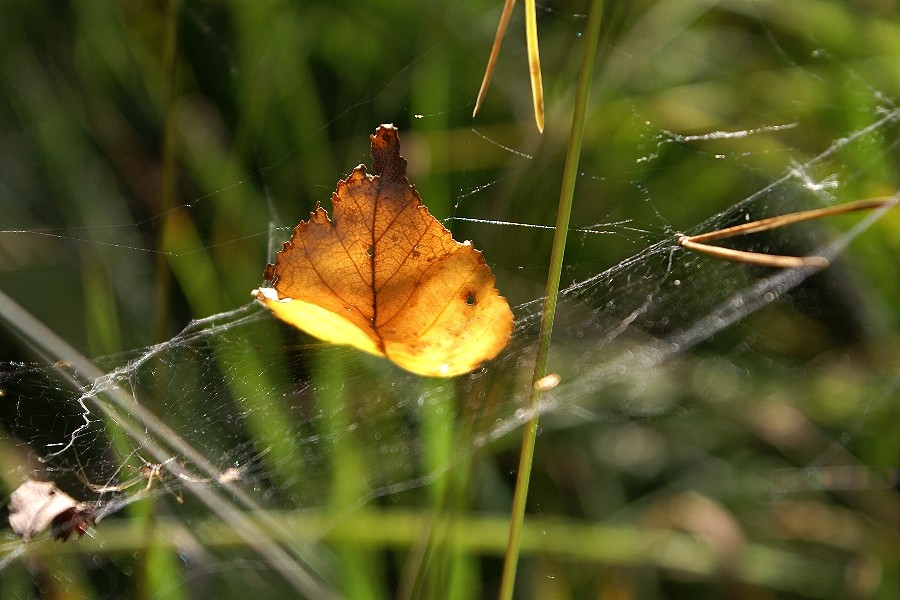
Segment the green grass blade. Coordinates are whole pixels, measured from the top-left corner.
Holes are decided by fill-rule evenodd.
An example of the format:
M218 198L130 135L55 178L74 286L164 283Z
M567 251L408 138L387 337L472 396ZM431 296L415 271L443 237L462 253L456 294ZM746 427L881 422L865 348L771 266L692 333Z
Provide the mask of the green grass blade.
M566 157L557 218L539 336L538 351L532 382L536 382L546 375L552 331L575 185L584 133L585 118L598 42L603 2L599 0L593 0L591 4L583 58L577 86L571 134ZM537 409L542 393L533 387L528 405L532 415L525 428L510 520L510 529L501 582L500 599L507 600L512 598L528 489L538 424Z

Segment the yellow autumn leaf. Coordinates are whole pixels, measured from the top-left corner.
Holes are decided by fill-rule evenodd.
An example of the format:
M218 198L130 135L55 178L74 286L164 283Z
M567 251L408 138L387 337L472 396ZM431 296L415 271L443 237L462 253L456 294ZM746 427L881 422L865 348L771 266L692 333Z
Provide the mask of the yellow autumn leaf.
M420 375L448 377L468 372L497 355L507 344L513 328L513 317L507 302L494 287L495 279L480 253L468 242L459 243L428 211L406 176L406 161L400 154L396 127L383 124L372 137L372 174L361 164L339 183L333 195L334 218L318 205L308 221L301 222L263 275L268 285L252 293L279 318L324 341L352 346L369 353L386 357L404 369Z

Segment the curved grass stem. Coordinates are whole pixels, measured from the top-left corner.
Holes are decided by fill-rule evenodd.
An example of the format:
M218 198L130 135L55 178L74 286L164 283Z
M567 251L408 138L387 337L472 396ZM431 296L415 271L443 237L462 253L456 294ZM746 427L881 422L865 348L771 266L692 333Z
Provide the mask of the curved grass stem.
M543 88L538 46L537 23L535 0L525 0L526 40L535 119L538 130L542 133L544 128L544 107ZM490 84L503 39L515 4L515 0L506 0L500 19L488 62L478 94L472 116L477 115Z
M535 120L538 131L542 133L544 129L544 102L542 78L539 55L535 0L527 0L525 4L526 26L526 40Z
M534 384L546 376L552 330L576 179L584 133L586 113L598 43L603 4L603 0L592 0L588 20L584 52L577 85L572 125L564 170L541 323L536 363L533 374ZM504 562L499 599L510 600L513 594L527 496L538 424L539 406L542 394L540 386L533 385L528 407L531 416L524 432L510 521L510 528Z

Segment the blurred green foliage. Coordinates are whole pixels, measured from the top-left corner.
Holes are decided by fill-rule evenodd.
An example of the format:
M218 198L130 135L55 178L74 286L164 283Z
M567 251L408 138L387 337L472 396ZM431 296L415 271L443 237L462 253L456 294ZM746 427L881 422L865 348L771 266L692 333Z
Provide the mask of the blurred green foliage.
M90 357L117 356L171 338L190 321L245 305L274 249L320 200L327 208L336 181L368 157L368 136L380 122L397 123L411 178L433 215L544 224L553 223L577 66L583 3L544 2L538 19L548 108L545 134L534 131L521 14L514 18L486 104L474 123L470 115L500 10L500 2L201 1L31 3L1 0L0 22L0 288ZM900 211L894 210L853 243L846 257L789 295L640 380L582 404L588 416L551 412L541 425L519 588L521 598L896 597L900 592L899 498L895 488L900 447L898 395L900 303ZM572 221L575 228L629 220L611 236L572 232L564 283L578 282L755 194L797 167L841 201L895 193L900 183L900 129L896 117L828 156L829 147L894 111L900 94L900 9L896 1L733 0L717 2L609 2ZM198 380L197 394L177 409L202 421L223 395L258 404L246 410L248 443L270 450L266 465L296 465L270 474L283 499L286 537L322 536L319 558L339 591L352 598L494 597L518 437L505 436L437 481L360 506L371 450L339 436L322 446L328 457L305 455L289 411L254 390L282 388L288 372L324 392L315 399L329 415L310 436L348 428L362 388L394 385L377 377L342 386L348 371L377 373L369 361L326 350L295 358L255 357L232 344L218 346L240 366L217 396L188 365L159 376ZM97 539L38 548L0 574L0 597L240 597L291 593L227 527L162 498L151 507L138 503L97 530ZM456 239L475 239L513 306L541 296L551 232L450 220ZM417 413L424 472L448 466L471 433L464 415L453 421L454 391L419 382L440 401ZM217 556L192 570L180 560L177 527L192 528ZM22 341L4 336L0 356L4 364L33 359ZM301 473L329 461L328 490L310 490ZM18 484L20 446L2 466L7 490ZM424 548L429 525L455 543ZM810 197L799 194L770 209L808 208ZM270 321L259 325L273 339L291 335ZM836 232L850 228L853 217L822 226ZM577 349L554 355L561 371ZM748 135L691 137L744 130ZM691 312L691 298L671 310Z

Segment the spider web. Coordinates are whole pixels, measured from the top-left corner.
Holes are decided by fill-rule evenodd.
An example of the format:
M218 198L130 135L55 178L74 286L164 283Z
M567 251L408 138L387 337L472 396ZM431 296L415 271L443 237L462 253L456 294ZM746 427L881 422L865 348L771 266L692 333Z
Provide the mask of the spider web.
M323 345L278 323L256 303L232 302L229 309L186 316L187 326L161 343L86 357L48 327L50 315L35 319L8 298L3 299L4 318L17 340L0 365L0 389L3 393L7 480L51 479L97 507L99 541L140 499L154 498L181 528L168 534L194 565L192 576L230 577L229 570L258 575L260 589L281 589L263 575L273 569L294 589L312 598L337 595L339 574L324 542L367 507L423 506L448 486L448 477L515 446L527 409L542 302L540 285L553 228L550 199L522 208L519 193L556 199L542 179L559 171L565 113L549 114L549 142L488 127L456 127L449 141L447 117L458 120L471 106L425 102L408 129L400 128L402 149L423 199L460 240L472 238L496 273L500 291L510 297L517 323L509 348L479 371L453 380L423 380L354 350ZM842 306L823 291L850 285L849 296L882 315L876 326L895 332L896 310L871 306L874 287L854 280L854 270L866 273L845 250L870 240L860 252L869 257L880 251L868 231L887 211L757 235L744 244L759 252L823 255L834 262L828 270L798 269L775 271L721 261L676 247L676 232L696 233L764 217L889 193L896 187L899 109L865 70L832 58L828 46L816 46L813 68L797 63L799 53L767 26L767 3L748 3L750 20L765 31L780 67L827 87L852 86L858 119L809 151L802 136L815 129L805 117L810 108L792 109L785 98L769 113L734 120L750 126L697 125L687 134L647 108L629 77L660 75L638 57L652 55L649 16L608 44L609 60L590 123L603 119L603 105L615 89L626 99L618 127L630 133L620 151L628 168L612 173L596 130L588 135L549 367L561 380L541 401L542 441L569 431L598 443L629 430L647 436L646 424L696 411L696 401L676 387L690 378L712 388L756 365L758 329L744 325L753 316L826 319ZM321 147L324 127L288 148L259 149L262 167L246 175L194 161L208 191L194 193L192 202L139 219L122 214L84 214L85 227L48 228L13 213L0 238L10 265L2 281L33 282L32 261L12 252L18 243L34 252L70 248L95 254L135 295L148 294L155 284L152 260L163 254L178 269L205 277L203 257L222 250L226 261L250 246L276 248L306 211L281 192L299 169L331 162L311 157L301 146ZM337 177L360 161L373 123L357 126L408 87L411 67L397 66L394 79L363 103L344 102L331 124L356 132L341 168L308 176L305 195L324 203ZM250 220L250 230L200 232L201 246L152 250L139 233L188 214L195 224L216 210L239 212L233 198L251 191L264 222ZM441 152L440 141L498 162L490 173L452 160L449 175L421 156ZM581 16L549 10L549 54L575 37ZM884 410L896 396L896 373L854 415L859 425L844 428L854 436L865 430L867 412ZM679 210L693 177L730 182L718 198ZM6 289L21 305L37 304L36 295L66 296L64 276L57 287L43 280L36 289L17 282ZM187 12L207 40L221 41L214 16ZM843 446L838 444L796 462L822 471ZM840 318L836 329L871 328L864 307ZM13 539L5 545L4 569L28 554L30 545ZM455 38L412 56L425 63L460 42ZM522 92L500 74L499 96L517 104ZM798 485L789 468L773 478L778 495ZM221 42L218 57L244 75L230 43ZM208 558L231 543L256 552ZM605 201L630 189L629 201ZM241 281L248 295L259 280ZM197 103L191 115L210 109ZM203 286L216 294L214 279Z

